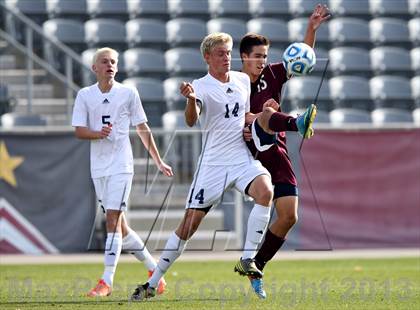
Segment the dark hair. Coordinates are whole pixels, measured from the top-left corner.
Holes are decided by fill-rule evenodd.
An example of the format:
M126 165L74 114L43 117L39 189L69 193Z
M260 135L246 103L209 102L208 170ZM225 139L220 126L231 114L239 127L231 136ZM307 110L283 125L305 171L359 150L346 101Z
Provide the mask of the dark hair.
M262 35L253 33L248 33L241 39L240 44L240 54L244 53L249 54L252 52L252 48L255 46L261 46L259 45L269 46L270 42L268 38Z

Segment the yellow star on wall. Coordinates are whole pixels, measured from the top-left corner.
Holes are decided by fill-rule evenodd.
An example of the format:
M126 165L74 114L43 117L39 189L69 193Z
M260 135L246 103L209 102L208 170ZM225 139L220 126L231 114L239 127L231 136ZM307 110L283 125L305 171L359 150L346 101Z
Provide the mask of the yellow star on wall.
M13 171L15 169L23 162L24 158L22 157L10 157L4 141L0 142L0 180L4 179L5 181L14 187L17 187L17 184Z

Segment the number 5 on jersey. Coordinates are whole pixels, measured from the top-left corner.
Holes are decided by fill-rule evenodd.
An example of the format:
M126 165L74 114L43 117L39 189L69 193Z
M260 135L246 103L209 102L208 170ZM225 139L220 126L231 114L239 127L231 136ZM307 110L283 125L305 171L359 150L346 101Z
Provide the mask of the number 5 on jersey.
M203 204L204 202L204 189L200 189L196 195L195 195L194 199L199 201L198 202L199 204ZM189 198L189 203L192 203L192 199L194 191L194 187L191 192L190 199Z

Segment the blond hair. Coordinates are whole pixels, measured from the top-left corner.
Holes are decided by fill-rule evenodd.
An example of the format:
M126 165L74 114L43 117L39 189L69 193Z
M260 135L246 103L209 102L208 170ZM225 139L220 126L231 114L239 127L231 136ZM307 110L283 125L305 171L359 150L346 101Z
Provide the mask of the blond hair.
M119 53L115 50L111 48L107 47L105 47L97 49L93 57L93 64L95 64L100 56L103 54L107 53L114 54L115 58L116 57L118 63L118 61Z
M203 40L200 46L200 50L203 57L211 52L211 50L215 48L217 45L222 44L228 44L232 50L233 45L233 40L231 36L229 34L220 32L215 32L217 33L212 33L206 36Z

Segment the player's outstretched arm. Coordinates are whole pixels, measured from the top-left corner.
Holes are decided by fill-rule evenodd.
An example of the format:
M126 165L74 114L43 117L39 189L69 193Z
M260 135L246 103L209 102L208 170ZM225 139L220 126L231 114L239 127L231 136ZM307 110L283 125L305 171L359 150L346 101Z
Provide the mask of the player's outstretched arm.
M157 148L151 131L147 123L143 123L136 126L136 130L139 137L153 159L158 168L164 175L169 176L173 176L173 172L171 167L164 162L162 160L160 156L159 152Z
M329 9L326 4L322 5L318 4L309 18L306 32L304 40L304 44L305 43L313 48L315 44L316 32L317 30L321 25L323 23L331 17L331 15Z
M185 119L188 126L190 127L194 126L197 121L199 117L200 110L196 102L196 95L192 86L190 83L182 82L180 86L180 92L183 96L187 98L187 102L185 110Z
M106 138L110 135L112 130L112 126L110 125L108 126L103 126L101 130L102 131L93 131L86 127L83 127L79 126L75 128L75 136L80 139L87 140L91 140L102 139Z

